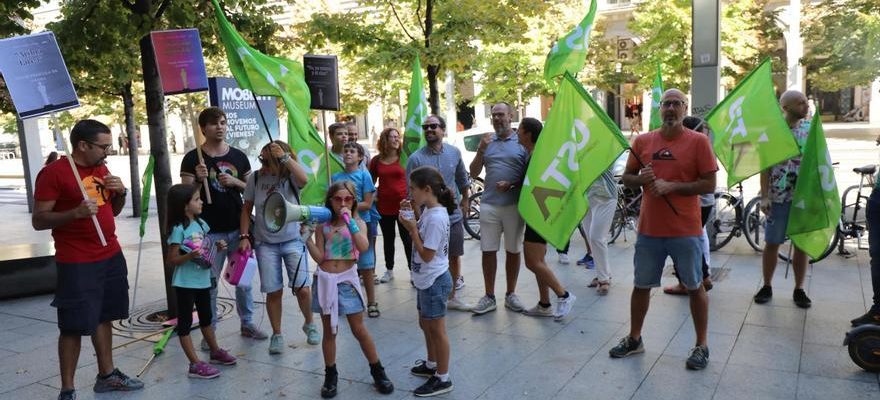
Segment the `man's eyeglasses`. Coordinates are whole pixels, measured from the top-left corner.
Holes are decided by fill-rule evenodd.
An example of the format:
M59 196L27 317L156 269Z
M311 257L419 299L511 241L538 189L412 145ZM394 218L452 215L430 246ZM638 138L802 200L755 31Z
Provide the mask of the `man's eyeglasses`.
M354 198L353 196L334 196L330 198L335 202L340 203L346 203L351 202L355 199Z
M84 140L86 143L92 146L100 148L102 151L106 152L111 148L112 144L100 144L86 140Z
M661 107L666 108L676 108L680 107L685 104L685 102L678 100L665 100L667 101L663 101L660 103Z
M436 123L432 123L430 124L426 124L422 125L422 129L425 130L432 129L436 129L440 127L440 125Z

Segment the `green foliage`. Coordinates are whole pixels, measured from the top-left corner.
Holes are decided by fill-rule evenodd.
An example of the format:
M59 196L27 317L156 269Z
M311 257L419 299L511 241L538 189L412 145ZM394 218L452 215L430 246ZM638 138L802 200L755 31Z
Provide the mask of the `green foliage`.
M801 61L807 68L807 75L815 89L826 91L836 91L844 88L867 84L880 76L880 3L876 0L849 0L837 1L825 0L818 4L805 7L806 21L802 26L806 52Z
M13 1L6 1L0 2L0 32L0 38L2 38L29 33L27 24L33 17L31 10L39 7L41 3L49 2L47 0L17 0Z

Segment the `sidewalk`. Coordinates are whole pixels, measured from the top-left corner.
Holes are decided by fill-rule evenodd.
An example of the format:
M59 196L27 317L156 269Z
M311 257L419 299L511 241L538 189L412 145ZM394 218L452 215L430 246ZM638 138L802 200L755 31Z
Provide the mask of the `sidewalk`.
M611 248L614 283L608 296L600 297L585 286L594 275L575 265L558 265L552 249L546 259L577 300L571 315L563 322L529 317L503 309L479 317L451 310L447 322L452 352L451 374L456 389L444 398L457 399L823 399L880 399L879 375L866 373L853 364L841 342L851 319L864 312L872 294L865 251L848 260L834 254L810 270L807 290L815 304L807 311L795 307L791 299L792 278L784 279L785 266L780 263L774 283L776 297L766 305L755 305L750 299L761 283L760 258L740 237L712 257L716 286L710 293L710 365L705 371L687 371L683 363L695 339L687 298L669 296L655 290L644 331L646 353L619 360L608 358L608 351L628 330L630 293L632 286L632 232L625 243L621 237ZM91 387L97 369L90 341L84 340L76 380L79 399L243 399L318 398L324 372L320 346L308 346L300 329L302 318L290 293L285 293L283 329L288 347L278 357L267 354L268 342L240 338L236 314L225 315L218 328L219 343L240 358L237 366L223 368L224 375L215 380L203 381L186 378L186 360L175 337L145 375L146 389L134 393L94 394ZM424 356L423 336L418 329L414 290L410 287L406 271L398 268L394 282L376 286L382 317L366 320L381 358L397 390L390 396L379 395L371 386L367 364L343 319L338 338L339 399L387 399L412 398L412 390L424 381L407 372L413 361ZM54 399L58 392L57 331L50 295L0 302L0 399ZM152 210L145 239L137 300L138 309L165 304L156 215ZM0 228L0 245L51 240L48 232L33 232L25 205L0 203L4 223ZM474 302L483 294L478 242L467 240L463 265L467 301ZM113 351L116 364L125 372L134 376L151 354L152 341L128 345ZM129 283L134 285L138 219L123 217L117 219L117 231L129 264ZM517 290L527 307L538 301L534 276L522 267ZM263 330L270 330L265 312L259 304L254 318ZM574 260L584 253L584 243L578 238L573 241L571 255ZM136 334L118 331L113 344L120 345ZM500 267L496 287L503 294L504 268ZM224 287L221 297L232 297L232 290ZM397 265L405 265L399 246ZM667 272L664 285L674 280Z

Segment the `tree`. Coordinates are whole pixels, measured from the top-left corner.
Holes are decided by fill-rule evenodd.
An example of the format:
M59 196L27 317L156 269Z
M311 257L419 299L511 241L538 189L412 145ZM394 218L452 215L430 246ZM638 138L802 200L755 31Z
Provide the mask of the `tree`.
M806 68L809 79L815 88L824 91L835 91L845 88L868 84L880 75L880 3L876 0L851 0L837 1L825 0L818 4L807 6L805 10L806 17L803 27L803 35L806 52L801 62Z
M351 64L352 78L358 78L358 70L370 70L373 75L371 80L346 82L343 93L373 85L376 81L386 83L379 90L387 90L408 76L407 72L413 55L418 54L426 66L429 90L428 102L433 113L439 113L438 77L447 70L460 74L472 72L483 46L522 41L526 18L542 14L549 7L548 2L521 2L466 0L453 1L435 0L404 0L400 1L364 0L362 10L335 14L315 13L311 20L297 26L299 41L309 50L325 48L329 45L339 45L343 61ZM395 98L397 93L385 92L384 97Z
M19 35L26 34L30 32L28 25L33 17L31 10L38 7L42 3L49 1L47 0L19 0L17 1L10 1L0 2L0 38L4 38ZM0 114L5 113L16 113L4 81L0 74Z

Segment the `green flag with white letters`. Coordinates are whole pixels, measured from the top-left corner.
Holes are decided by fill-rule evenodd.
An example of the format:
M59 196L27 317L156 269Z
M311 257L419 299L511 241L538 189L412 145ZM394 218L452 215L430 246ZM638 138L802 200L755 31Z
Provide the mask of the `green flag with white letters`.
M424 92L424 87L421 70L419 56L416 55L413 62L411 84L408 100L407 114L404 134L402 140L400 159L400 164L405 168L409 156L420 148L425 146L425 141L421 126L428 114L428 107Z
M660 102L664 91L660 66L658 62L657 69L657 74L653 82L650 116L649 130L654 130L660 128L662 125L662 118L660 114Z
M597 9L597 0L592 0L588 13L578 25L574 29L565 36L561 38L554 44L545 61L544 70L544 79L553 87L553 78L562 75L566 72L573 74L577 74L584 67L586 57L589 37L593 24Z
M770 59L766 59L762 64L743 79L730 94L709 113L706 119L712 130L713 148L718 159L725 168L728 174L727 185L731 187L769 167L800 154L798 146L783 116L782 111L775 96L772 80Z
M323 205L326 191L329 185L329 179L324 154L328 150L308 116L311 99L308 87L305 82L303 67L299 62L283 58L270 56L262 53L248 45L226 18L216 0L212 0L219 29L220 38L225 48L231 72L241 88L249 89L256 95L276 96L281 97L287 111L288 143L295 152L299 161L308 175L308 182L301 192L301 204ZM331 174L342 170L342 165L335 157L330 157Z
M527 224L556 248L562 248L568 242L570 235L590 207L585 193L593 183L618 157L629 146L617 126L573 77L566 71L547 117L546 123L532 154L517 208Z
M147 166L143 175L142 176L142 185L141 210L139 231L139 235L142 239L145 233L145 226L149 213L149 203L152 186L152 181L154 170L155 160L152 153L149 158Z
M795 245L814 259L818 258L828 246L835 232L841 213L841 204L831 160L824 134L819 113L815 113L804 149L793 195L786 233Z

